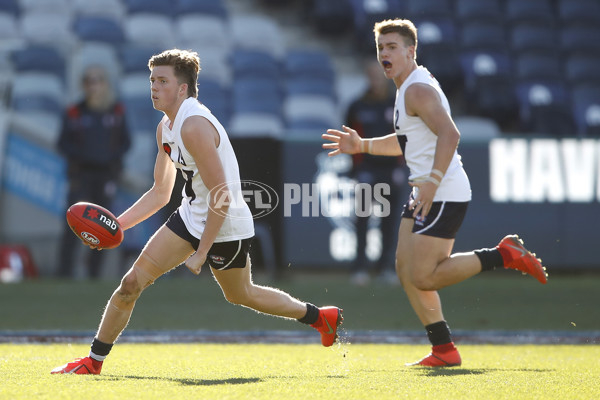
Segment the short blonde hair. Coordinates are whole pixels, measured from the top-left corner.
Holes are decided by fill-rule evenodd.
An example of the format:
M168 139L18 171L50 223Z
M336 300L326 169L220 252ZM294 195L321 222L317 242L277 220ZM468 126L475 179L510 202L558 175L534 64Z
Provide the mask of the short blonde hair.
M397 33L404 38L404 41L407 46L414 46L416 51L418 42L417 35L417 29L413 22L407 19L388 19L375 23L373 30L375 34L375 41L377 42L379 36L384 34L393 33Z
M188 50L174 49L170 49L156 55L154 55L149 59L148 66L151 71L156 66L172 66L174 69L174 73L177 79L180 84L187 83L188 87L187 93L189 97L197 98L198 92L197 81L200 70L200 59L197 52Z

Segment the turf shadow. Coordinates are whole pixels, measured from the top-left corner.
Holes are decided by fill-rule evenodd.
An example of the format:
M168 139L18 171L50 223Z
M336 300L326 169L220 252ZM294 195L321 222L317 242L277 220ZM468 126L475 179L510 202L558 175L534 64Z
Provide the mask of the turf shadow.
M216 379L203 379L181 378L171 378L152 376L140 376L128 375L124 376L110 375L104 375L101 377L108 378L107 380L123 380L127 379L146 380L152 380L156 381L158 380L174 382L187 386L205 386L228 385L232 385L254 383L261 382L262 378L238 378Z

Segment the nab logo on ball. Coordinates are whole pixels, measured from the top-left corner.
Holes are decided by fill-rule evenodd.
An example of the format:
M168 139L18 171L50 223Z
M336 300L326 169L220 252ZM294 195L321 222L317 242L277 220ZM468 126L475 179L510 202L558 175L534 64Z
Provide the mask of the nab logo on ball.
M88 232L82 231L80 235L81 235L82 238L88 242L93 245L98 245L100 242L98 238L97 238L92 234Z
M83 214L83 218L87 219L103 226L111 235L115 236L118 231L118 226L115 220L110 216L105 213L101 210L92 206L87 206Z

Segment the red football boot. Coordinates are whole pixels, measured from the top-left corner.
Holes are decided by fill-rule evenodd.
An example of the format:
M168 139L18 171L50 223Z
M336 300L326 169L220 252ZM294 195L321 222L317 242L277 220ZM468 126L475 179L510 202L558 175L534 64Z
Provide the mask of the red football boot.
M73 361L62 366L56 368L51 371L51 374L93 374L97 375L101 372L103 361L98 361L93 359L88 356L83 358L78 358Z
M504 262L504 268L508 268L518 270L524 273L531 275L543 284L547 284L547 277L546 268L542 266L542 263L540 259L536 258L536 255L528 251L523 245L523 241L516 235L509 235L504 237L500 243L496 247L501 254Z
M321 334L321 341L323 346L328 347L332 345L338 339L337 330L338 326L343 322L343 316L342 314L343 310L333 306L328 306L326 307L319 308L319 316L317 322L316 322L310 326L318 330Z
M433 346L431 353L419 361L405 365L410 366L443 367L461 366L462 361L460 355L456 348L451 342L451 349L443 352L438 348L443 347L449 347L449 345Z

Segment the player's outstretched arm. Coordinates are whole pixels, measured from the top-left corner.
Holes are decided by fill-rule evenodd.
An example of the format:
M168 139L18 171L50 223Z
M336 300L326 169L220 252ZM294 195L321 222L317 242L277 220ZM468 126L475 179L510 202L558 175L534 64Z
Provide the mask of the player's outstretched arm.
M323 148L330 151L327 155L334 156L342 153L347 154L367 153L375 155L390 156L399 156L403 154L395 133L390 134L382 137L365 139L361 138L355 130L344 125L342 127L343 131L332 129L328 129L326 134L322 134L322 138L329 141L322 145Z

